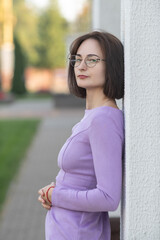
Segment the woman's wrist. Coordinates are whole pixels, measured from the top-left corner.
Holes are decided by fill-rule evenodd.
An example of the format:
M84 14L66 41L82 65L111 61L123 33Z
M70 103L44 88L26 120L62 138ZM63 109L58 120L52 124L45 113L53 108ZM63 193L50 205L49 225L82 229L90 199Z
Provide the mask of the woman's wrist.
M54 186L55 187L53 182L53 185L52 185L47 189L46 194L47 201L52 205L51 199L53 190Z

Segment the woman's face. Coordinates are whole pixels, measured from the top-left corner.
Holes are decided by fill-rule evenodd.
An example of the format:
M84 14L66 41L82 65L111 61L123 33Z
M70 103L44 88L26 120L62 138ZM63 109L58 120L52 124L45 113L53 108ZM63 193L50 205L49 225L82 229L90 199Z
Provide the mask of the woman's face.
M98 88L103 88L105 81L105 62L103 61L98 61L94 67L88 67L84 61L84 60L87 56L91 56L89 58L91 61L95 59L104 59L99 43L96 40L92 39L88 39L83 42L82 43L78 49L76 54L78 59L82 60L79 66L74 68L75 75L77 83L78 86L86 89L86 90Z

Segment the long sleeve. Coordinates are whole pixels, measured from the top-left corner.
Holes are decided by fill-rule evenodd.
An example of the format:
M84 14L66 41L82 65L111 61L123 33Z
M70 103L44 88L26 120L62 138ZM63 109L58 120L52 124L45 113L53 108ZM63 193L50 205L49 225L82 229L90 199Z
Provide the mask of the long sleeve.
M93 157L93 161L95 174L97 183L96 188L82 191L70 189L63 187L56 186L52 194L52 202L53 206L55 206L71 210L91 212L112 211L116 210L118 206L120 200L121 194L122 170L122 156L124 136L123 135L122 125L117 123L109 114L105 119L103 115L101 115L94 118L88 130L88 137Z

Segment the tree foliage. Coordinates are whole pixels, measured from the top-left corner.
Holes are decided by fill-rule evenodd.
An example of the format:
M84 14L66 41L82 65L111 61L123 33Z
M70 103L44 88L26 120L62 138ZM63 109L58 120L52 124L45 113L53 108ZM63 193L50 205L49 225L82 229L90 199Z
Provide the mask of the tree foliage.
M39 59L38 52L37 54L36 47L40 41L37 30L38 19L38 15L31 9L27 7L24 0L14 0L13 2L14 10L14 14L16 19L16 23L14 29L14 34L18 40L25 54L27 63L29 65L36 65L36 64Z
M91 31L91 22L92 6L92 0L86 0L83 7L82 11L78 14L74 22L72 22L71 27L71 32L77 32L75 33L80 32L87 32Z
M64 19L60 14L58 7L57 0L50 0L50 3L48 7L42 11L40 11L30 8L26 5L24 0L14 0L14 10L17 21L15 27L15 34L19 40L20 43L25 53L28 65L38 67L54 68L59 67L64 67L65 49L65 36L67 29L67 23Z
M15 93L16 94L22 94L26 93L25 82L24 75L25 65L26 67L25 57L23 53L22 49L16 37L15 37L14 41L15 49L15 62L14 75L12 83L12 87L11 92Z
M41 15L39 19L38 29L39 37L41 41L39 45L37 45L37 49L39 56L39 60L38 64L40 67L45 66L43 67L54 68L64 66L65 52L65 37L67 26L66 20L61 16L57 6L55 3L55 1L51 1L50 5L49 6Z

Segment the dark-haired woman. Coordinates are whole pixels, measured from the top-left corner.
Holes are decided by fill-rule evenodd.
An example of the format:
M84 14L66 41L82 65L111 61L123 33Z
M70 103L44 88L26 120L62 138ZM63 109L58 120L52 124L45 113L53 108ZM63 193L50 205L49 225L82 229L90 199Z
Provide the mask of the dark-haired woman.
M81 121L74 126L72 130L72 134L67 140L60 151L58 158L58 162L60 170L56 178L56 183L47 186L39 190L39 200L45 208L49 210L46 217L46 240L110 240L110 226L108 212L116 210L119 204L121 196L122 170L122 162L124 142L124 119L123 112L117 107L115 99L119 99L123 97L124 91L124 72L123 47L120 41L114 36L106 32L99 32L95 31L77 38L72 44L70 50L68 79L70 92L79 97L86 98L86 107L84 116Z

